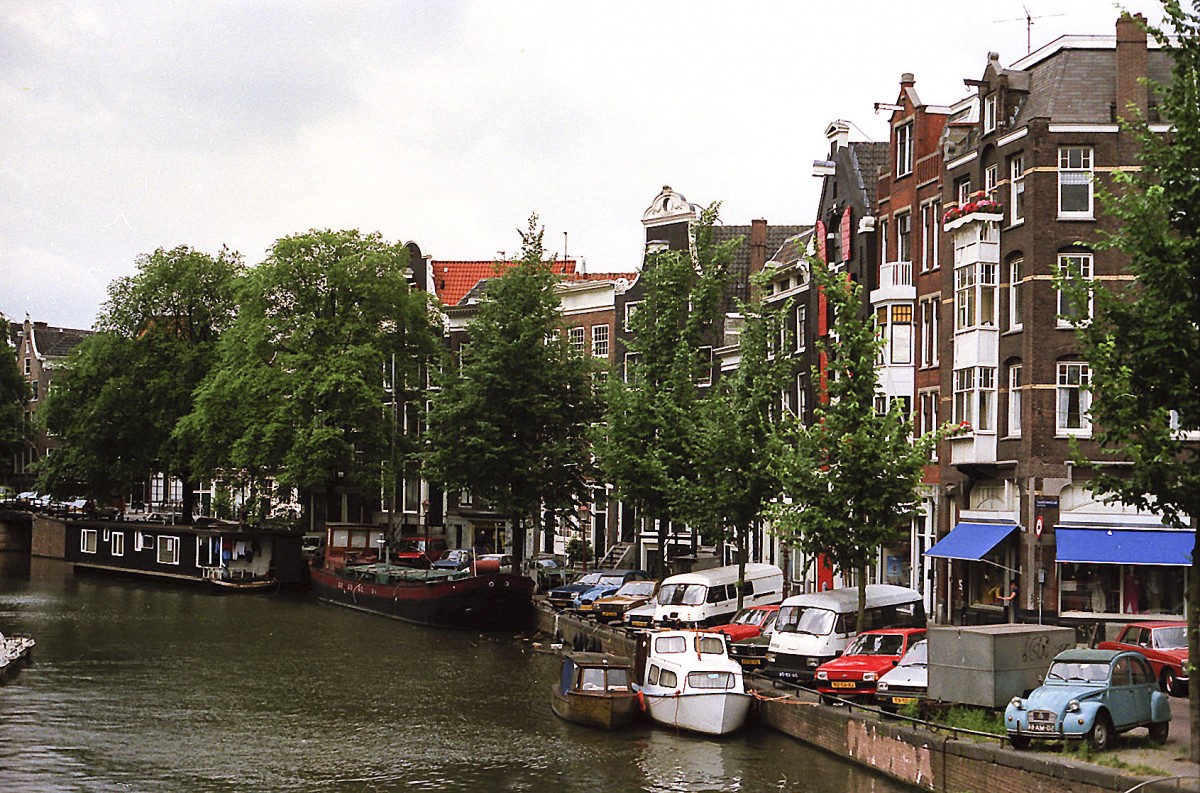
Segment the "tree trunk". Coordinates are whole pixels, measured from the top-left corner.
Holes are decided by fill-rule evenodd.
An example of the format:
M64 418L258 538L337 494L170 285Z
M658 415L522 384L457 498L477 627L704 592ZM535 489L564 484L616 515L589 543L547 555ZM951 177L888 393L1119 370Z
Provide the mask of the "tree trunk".
M182 489L181 522L186 525L191 525L193 522L193 517L195 510L195 492L194 483L186 477L181 478Z
M1190 736L1189 757L1192 763L1200 763L1200 685L1195 671L1197 663L1200 658L1200 530L1198 526L1200 518L1192 516L1192 524L1196 537L1192 554L1192 560L1188 584L1187 603L1188 667L1189 684L1188 688Z
M658 568L655 574L660 581L667 576L667 537L669 525L669 519L660 517L658 521L657 531L658 537L659 551Z

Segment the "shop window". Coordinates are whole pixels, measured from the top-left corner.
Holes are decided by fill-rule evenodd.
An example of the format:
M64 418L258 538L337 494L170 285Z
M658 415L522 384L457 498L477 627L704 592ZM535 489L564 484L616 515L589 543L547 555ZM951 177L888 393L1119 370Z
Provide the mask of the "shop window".
M980 563L970 565L968 604L973 607L980 607L1001 609L1005 603L999 598L1007 594L1006 572L1003 568L1004 557L1002 549L995 549L981 559Z
M1181 567L1141 565L1110 565L1065 563L1060 565L1060 612L1134 615L1183 616L1183 600L1186 584L1186 569Z

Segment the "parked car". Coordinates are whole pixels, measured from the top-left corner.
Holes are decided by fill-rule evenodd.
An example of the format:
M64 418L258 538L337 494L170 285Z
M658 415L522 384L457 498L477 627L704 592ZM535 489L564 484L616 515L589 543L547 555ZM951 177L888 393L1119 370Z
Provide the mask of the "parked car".
M928 696L928 641L924 639L912 643L897 665L877 679L875 701L884 710L893 712L901 706L916 704Z
M770 605L758 605L745 608L738 612L730 622L722 625L715 626L711 631L723 633L729 637L731 642L735 642L756 637L762 633L764 629L773 625L777 617L780 606L776 604Z
M1161 622L1138 622L1125 625L1115 641L1106 641L1099 644L1098 649L1118 650L1139 652L1147 658L1163 691L1172 696L1186 696L1189 677L1186 667L1188 658L1186 621L1165 621Z
M510 554L484 554L476 556L471 566L475 574L499 573L506 574L513 574L513 561Z
M1168 695L1161 691L1149 661L1139 652L1099 649L1071 649L1059 653L1052 662L1043 684L1027 697L1014 697L1005 710L1005 723L1010 743L1016 749L1026 749L1032 739L1088 739L1095 749L1102 750L1109 746L1115 734L1146 726L1152 740L1160 744L1168 738L1171 715Z
M593 570L586 573L573 583L554 588L548 593L547 597L552 606L561 609L571 607L577 595L598 585L604 576L623 575L634 571L622 570ZM638 577L647 577L643 574ZM625 582L623 577L621 583Z
M593 613L597 620L604 623L612 622L621 620L627 611L652 601L659 588L659 582L647 579L627 581L613 594L597 599L594 604Z
M894 668L912 644L925 638L925 628L891 628L867 631L858 635L841 656L817 667L815 674L815 684L818 692L824 695L835 695L839 697L874 697L879 677Z
M778 629L778 611L772 618L762 626L760 635L736 641L730 646L730 655L741 664L744 671L761 671L766 667L768 649L773 636Z
M470 549L447 549L439 559L435 560L432 564L432 569L453 570L462 570L469 566L471 562L472 556Z
M603 597L613 594L629 581L645 580L650 577L645 571L610 571L602 576L599 582L589 589L579 592L573 600L572 605L573 609L582 613L590 613L596 600Z
M405 537L399 541L391 555L391 559L395 564L408 567L427 569L431 568L434 560L439 559L447 548L447 543L444 537L437 536L431 537Z
M656 600L652 599L643 604L627 610L623 616L622 621L627 627L635 629L647 629L652 627L654 622L654 617L657 610L657 605Z
M545 591L568 584L573 572L558 558L551 555L540 555L531 560L531 566L535 573L537 583L539 591Z

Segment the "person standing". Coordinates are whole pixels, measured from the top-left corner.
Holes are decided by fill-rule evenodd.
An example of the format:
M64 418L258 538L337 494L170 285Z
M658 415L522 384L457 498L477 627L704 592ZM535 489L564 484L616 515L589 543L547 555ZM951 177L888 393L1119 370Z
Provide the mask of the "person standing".
M1006 620L1010 623L1016 623L1016 612L1018 605L1019 586L1015 575L1011 580L1008 594L1000 596L999 599L1005 603Z

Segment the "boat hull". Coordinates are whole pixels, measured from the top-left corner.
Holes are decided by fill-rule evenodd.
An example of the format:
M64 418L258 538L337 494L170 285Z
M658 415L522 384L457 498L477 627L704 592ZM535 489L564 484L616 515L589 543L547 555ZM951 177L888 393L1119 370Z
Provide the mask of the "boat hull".
M582 725L605 730L615 730L630 724L641 714L636 693L616 694L605 693L591 694L574 691L563 694L558 684L550 684L551 706L554 713L563 719Z
M311 573L313 587L321 601L423 625L479 630L522 631L532 628L534 617L532 602L533 582L530 578L505 574L495 574L424 581L403 581L396 583L380 583L344 578L325 568L314 566Z
M751 694L724 691L708 693L689 693L670 695L643 694L647 713L656 722L679 729L711 735L723 735L741 728L747 717L752 699Z

